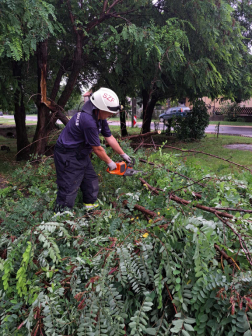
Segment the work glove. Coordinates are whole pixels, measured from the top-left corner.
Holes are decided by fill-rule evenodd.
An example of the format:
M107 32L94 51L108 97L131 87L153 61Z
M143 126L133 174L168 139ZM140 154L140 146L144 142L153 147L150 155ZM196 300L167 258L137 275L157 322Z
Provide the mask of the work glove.
M125 154L120 154L121 157L128 163L132 163L132 160L127 154L123 153Z
M109 168L111 171L116 169L117 167L117 166L115 162L111 160L111 162L107 164Z

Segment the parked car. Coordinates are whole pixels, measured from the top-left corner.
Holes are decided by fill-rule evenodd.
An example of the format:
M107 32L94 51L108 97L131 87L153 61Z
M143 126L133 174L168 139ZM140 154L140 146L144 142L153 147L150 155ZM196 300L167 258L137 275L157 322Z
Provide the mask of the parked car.
M3 112L1 110L0 112L0 116L3 116Z
M181 116L184 117L191 111L189 107L174 107L170 108L163 113L159 115L159 120L160 122L164 122L164 121L172 118L177 116Z

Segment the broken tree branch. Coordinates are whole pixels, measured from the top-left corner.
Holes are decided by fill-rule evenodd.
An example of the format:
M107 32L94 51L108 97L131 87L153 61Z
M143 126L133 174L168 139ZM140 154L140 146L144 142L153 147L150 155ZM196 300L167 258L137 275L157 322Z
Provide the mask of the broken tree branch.
M172 171L168 169L166 169L166 171L176 175L178 175L185 178L185 179L190 180L203 187L204 187L206 186L202 184L197 182L193 179L186 176L180 173ZM143 159L139 159L140 162L146 163L150 165L154 166L158 168L159 167L163 167L161 166L155 165L155 163L151 162L146 161L148 160Z
M209 153L201 152L203 151L191 150L186 150L171 146L167 145L155 145L158 147L174 149L185 153L192 153L201 154L213 157L227 162L232 164L249 171L250 172L252 172L252 170L244 166L234 162ZM153 147L153 144L144 144L143 147L145 147L149 146Z
M156 217L158 216L157 213L154 212L145 208L144 207L137 204L135 204L134 207L137 211L138 210L143 213L151 217ZM127 205L128 203L127 199L126 201L125 199L123 202L124 205Z
M143 138L157 134L159 133L156 131L153 132L149 132L144 134L133 135L125 137L124 137L118 140L134 139L139 138Z
M223 251L215 242L214 246L215 248L222 256L228 263L229 264L233 266L238 268L240 270L239 266L237 264L232 258L227 255L225 251Z
M234 216L230 214L218 211L216 209L199 204L193 204L193 207L195 207L205 211L210 212L214 214L218 214L219 216L228 218L232 219ZM175 195L171 194L170 195L170 199L180 204L185 205L192 203L192 202L181 198ZM147 186L150 190L154 192L155 189L155 194L158 195L159 193L156 189L148 184L144 179L140 178L140 180L142 184Z

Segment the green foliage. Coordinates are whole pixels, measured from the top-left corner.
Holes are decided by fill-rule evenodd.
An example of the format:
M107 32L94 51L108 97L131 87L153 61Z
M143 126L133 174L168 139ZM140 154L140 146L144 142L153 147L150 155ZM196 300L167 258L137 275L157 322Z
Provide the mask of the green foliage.
M55 27L54 21L56 20L54 13L54 7L46 1L40 1L20 0L16 1L2 0L0 4L0 57L6 57L11 58L16 61L23 59L28 59L31 53L33 53L36 49L37 42L42 41L48 37L48 34L53 34Z
M192 112L187 114L186 117L178 117L174 119L173 124L175 134L178 139L183 140L198 139L202 139L205 135L205 130L209 123L209 115L206 108L205 103L201 100L195 100L193 107Z
M197 166L184 165L178 155L164 153L161 149L157 153L151 152L149 159L160 167L154 168L138 163L136 168L145 171L147 183L164 190L157 195L152 194L145 185L141 184L137 176L125 179L105 173L104 163L94 158L93 163L100 179L99 210L90 213L83 210L80 196L73 211L54 214L53 209L56 188L53 161L45 158L40 165L28 164L14 175L13 183L0 199L2 208L0 234L0 312L1 316L0 335L26 336L36 334L36 330L45 335L137 335L142 336L187 335L250 335L249 325L252 321L252 282L251 265L234 231L238 232L248 251L252 248L251 237L252 231L250 215L238 211L229 223L232 229L225 225L212 213L193 207L197 203L213 207L217 206L251 208L250 201L252 197L252 180L250 172L220 177ZM215 251L215 243L235 260L237 266L232 266ZM156 217L148 218L134 208L136 204L156 212ZM186 206L173 202L170 198L170 192L193 202ZM205 189L180 175L205 183ZM131 156L134 151L123 141L122 145ZM196 201L193 194L201 191L201 199ZM165 167L175 171L182 175L167 173ZM140 158L144 153L139 150L134 157Z

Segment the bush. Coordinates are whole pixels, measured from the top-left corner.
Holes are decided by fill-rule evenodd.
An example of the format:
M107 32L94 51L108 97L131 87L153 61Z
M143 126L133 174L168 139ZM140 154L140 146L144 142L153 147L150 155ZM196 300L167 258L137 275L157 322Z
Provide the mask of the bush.
M237 122L245 122L245 118L239 117L237 118Z
M200 139L204 137L205 133L205 129L209 124L209 115L207 111L207 108L205 104L202 100L198 100L194 102L194 106L191 113L189 113L184 117L179 117L174 120L174 131L177 138L181 140Z

